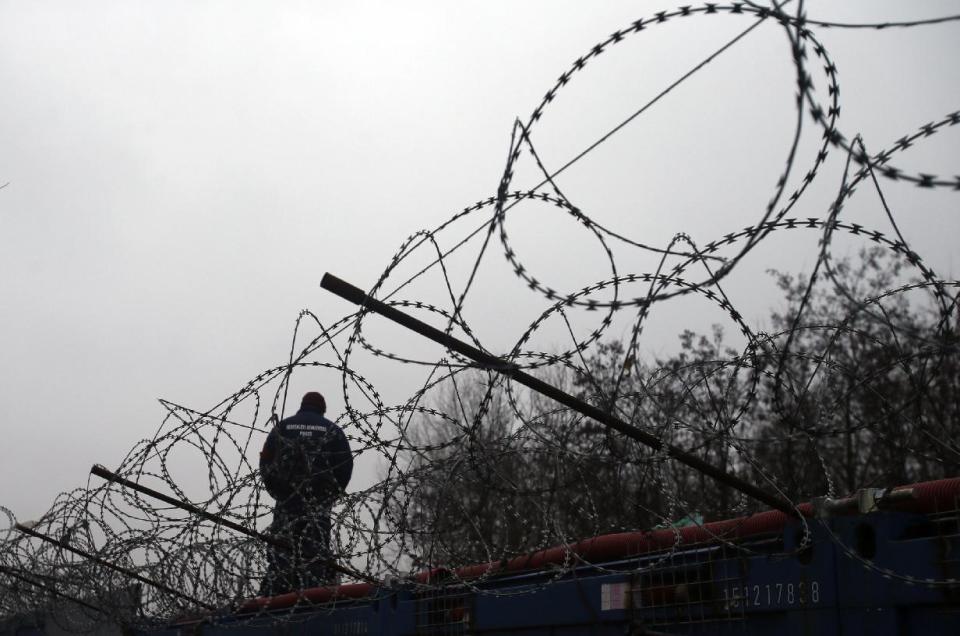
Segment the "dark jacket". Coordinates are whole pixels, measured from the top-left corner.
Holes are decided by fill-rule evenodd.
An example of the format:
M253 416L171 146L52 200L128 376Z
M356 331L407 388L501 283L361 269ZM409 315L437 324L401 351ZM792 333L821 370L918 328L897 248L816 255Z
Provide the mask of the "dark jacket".
M328 506L345 491L352 474L353 459L348 440L342 430L318 411L306 405L294 415L279 422L269 434L261 452L259 466L265 487L280 507L290 510L297 510L309 505Z

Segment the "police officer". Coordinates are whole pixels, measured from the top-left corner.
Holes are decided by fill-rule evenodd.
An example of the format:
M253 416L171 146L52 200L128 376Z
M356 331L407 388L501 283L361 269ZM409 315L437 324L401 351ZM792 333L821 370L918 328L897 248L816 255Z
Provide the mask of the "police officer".
M270 432L260 454L259 465L262 479L267 491L275 501L274 516L269 532L290 543L290 550L269 546L267 556L267 570L261 589L261 595L272 596L294 590L330 584L337 580L331 565L333 557L330 548L331 508L336 499L343 494L352 474L353 458L347 438L340 428L325 417L326 405L323 396L316 392L308 392L303 396L300 410L294 415L279 422Z

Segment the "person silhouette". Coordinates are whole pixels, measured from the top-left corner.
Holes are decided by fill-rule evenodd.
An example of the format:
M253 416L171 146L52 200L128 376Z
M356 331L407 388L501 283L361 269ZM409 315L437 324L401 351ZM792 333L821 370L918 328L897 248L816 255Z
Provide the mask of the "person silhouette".
M344 493L352 475L353 457L348 440L342 429L325 417L326 407L325 399L319 392L308 392L303 396L300 409L296 414L277 423L268 435L260 454L259 463L261 478L267 491L274 500L273 520L267 531L289 545L288 550L270 544L267 553L267 568L261 587L261 596L272 596L295 590L332 584L337 580L330 543L332 505Z

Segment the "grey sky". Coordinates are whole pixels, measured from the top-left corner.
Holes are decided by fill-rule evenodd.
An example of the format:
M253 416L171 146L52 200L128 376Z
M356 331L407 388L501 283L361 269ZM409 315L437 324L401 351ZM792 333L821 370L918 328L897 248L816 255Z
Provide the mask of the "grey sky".
M263 369L284 362L296 313L306 306L331 323L350 310L317 287L324 270L363 286L371 285L405 236L435 226L465 206L495 193L515 116L525 119L561 71L613 31L673 5L650 2L542 2L289 2L1 2L0 10L0 178L0 222L0 352L0 502L23 519L43 513L57 492L83 485L91 463L115 464L135 442L152 434L163 416L159 396L203 411ZM759 220L784 162L793 127L793 75L786 38L774 24L763 27L560 179L564 192L591 216L635 239L662 246L681 230L703 243ZM952 23L903 31L822 31L823 41L840 71L843 132L862 132L873 151L960 107L957 25ZM577 76L532 134L548 167L559 166L748 24L746 19L722 16L690 19L632 39ZM596 245L551 209L533 209L510 223L511 235L529 265L560 289L572 291L608 275ZM944 276L958 274L956 194L890 185L885 192L916 247ZM483 295L466 310L492 347L509 346L545 305L511 277L498 247L488 256L478 288ZM765 268L795 270L812 263L816 236L771 241L728 284L755 323L774 301ZM958 12L958 3L809 2L810 17L859 21L912 19ZM945 175L957 175L956 131L949 129L902 157L903 168ZM653 318L644 350L669 351L679 327L703 328L716 318L682 304ZM835 152L798 216L820 216L838 186L843 157ZM808 118L793 181L805 173L820 136ZM883 225L873 196L851 209L866 225ZM618 255L627 271L651 271L656 260L625 251ZM531 187L538 175L527 167L518 174L517 187ZM456 276L468 270L468 256L450 263ZM564 334L547 331L538 343L545 348ZM410 297L432 297L430 278Z

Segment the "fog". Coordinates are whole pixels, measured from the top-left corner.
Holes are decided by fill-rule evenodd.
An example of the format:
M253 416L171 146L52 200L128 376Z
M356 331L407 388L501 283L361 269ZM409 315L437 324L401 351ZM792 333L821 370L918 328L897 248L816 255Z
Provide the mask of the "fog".
M649 2L288 2L40 2L0 4L0 233L0 423L0 502L23 520L43 514L57 493L84 486L92 463L117 464L136 442L153 434L165 414L158 397L204 412L263 370L286 362L294 320L305 307L329 325L353 310L318 287L327 270L365 289L373 285L407 235L437 226L473 202L496 195L516 119L525 120L560 74L611 33L673 6ZM759 221L786 162L796 123L794 64L783 28L770 20L556 179L563 192L592 219L634 240L664 249L677 232L686 232L701 245ZM956 22L907 29L815 29L838 69L842 131L874 152L959 108ZM560 167L753 22L746 16L689 17L644 32L592 61L547 110L531 134L538 153L552 171ZM514 249L532 273L567 294L611 275L605 254L588 232L560 211L530 204L508 220ZM515 277L496 244L481 262L474 299L464 313L489 350L508 349L549 303ZM885 181L884 193L913 249L944 278L958 275L956 193ZM759 325L778 298L766 269L797 271L814 264L818 235L775 237L751 254L728 282L728 292L749 323ZM956 3L805 2L807 15L823 20L875 22L949 15ZM652 316L640 346L652 355L670 352L681 328L704 329L724 317L679 301ZM956 131L948 126L899 157L896 165L911 173L958 175ZM841 182L845 154L834 150L794 216L825 216ZM791 185L799 183L819 149L821 129L806 116ZM845 218L872 228L890 229L875 193L865 192ZM399 396L421 381L400 364L363 370ZM653 271L656 256L621 247L615 256L622 272ZM447 293L430 274L404 292L407 298L438 302ZM465 285L479 244L449 259L451 280ZM518 168L513 188L530 189L543 178L528 156ZM306 376L292 388L324 390L334 416L343 407L335 387L309 386L321 376ZM560 329L538 332L534 345L542 350L565 345ZM450 229L448 248L488 218L477 216ZM404 350L409 336L383 328L393 348ZM826 87L821 67L810 65L818 90ZM836 247L854 253L860 245L851 240ZM629 334L629 319L611 335Z

